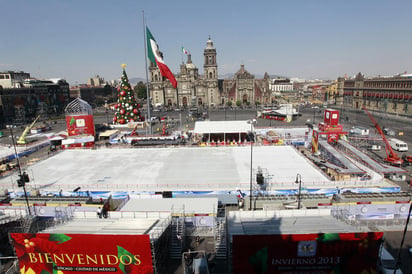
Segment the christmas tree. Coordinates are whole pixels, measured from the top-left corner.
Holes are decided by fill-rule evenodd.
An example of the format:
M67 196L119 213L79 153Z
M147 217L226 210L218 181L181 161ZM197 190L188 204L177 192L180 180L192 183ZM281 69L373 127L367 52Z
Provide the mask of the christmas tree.
M117 102L115 106L116 111L113 120L114 124L126 124L130 122L140 122L144 121L144 117L141 114L140 110L140 106L137 102L134 96L133 91L130 85L125 69L126 65L122 64L123 71L121 79L121 83L118 89L118 98Z

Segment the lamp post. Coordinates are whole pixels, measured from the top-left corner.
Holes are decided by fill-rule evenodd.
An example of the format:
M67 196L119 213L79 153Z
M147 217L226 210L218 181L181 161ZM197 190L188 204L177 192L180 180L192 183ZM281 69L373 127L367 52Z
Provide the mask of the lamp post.
M404 229L401 241L399 250L396 258L395 263L394 273L398 272L396 270L399 266L400 260L400 256L401 252L404 242L406 234L408 229L408 225L410 220L410 216L412 211L412 206L410 203L409 208L409 214L408 214Z
M109 124L108 111L108 107L107 100L105 100L105 109L106 119L107 125L109 128Z
M296 176L296 178L295 183L298 184L299 184L298 197L298 209L302 208L301 207L301 175L298 173Z
M21 186L23 187L25 199L28 211L28 214L31 215L31 212L27 194L25 186L25 183L29 181L28 176L24 171L24 173L22 172L18 154L17 151L16 145L13 132L13 128L15 128L15 126L10 125L6 125L6 129L7 127L10 131L11 136L14 149L15 155L16 160L20 178L17 182L19 187Z
M256 119L250 119L252 120L248 120L247 123L250 124L251 128L250 129L250 166L250 192L249 196L250 202L249 209L251 212L252 208L252 198L253 186L252 182L253 176L253 148L254 136L253 125L257 123Z

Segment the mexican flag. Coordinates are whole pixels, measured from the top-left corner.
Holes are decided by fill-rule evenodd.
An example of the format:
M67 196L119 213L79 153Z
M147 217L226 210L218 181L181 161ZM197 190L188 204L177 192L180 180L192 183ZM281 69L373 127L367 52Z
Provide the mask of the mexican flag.
M148 57L152 63L156 64L160 71L162 76L168 78L174 88L178 87L177 86L177 82L173 74L164 62L163 59L162 55L159 50L158 46L148 27L146 27L147 40L148 56Z

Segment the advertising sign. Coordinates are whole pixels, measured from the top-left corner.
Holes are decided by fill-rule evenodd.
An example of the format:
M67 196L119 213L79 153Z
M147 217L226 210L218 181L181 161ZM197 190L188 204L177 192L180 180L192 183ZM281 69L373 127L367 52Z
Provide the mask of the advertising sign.
M304 273L308 274L347 273L376 273L376 266L380 241L383 235L382 231L371 233L355 233L301 234L277 235L233 235L233 273L275 273L292 274Z
M80 234L48 234L10 233L18 259L21 273L38 274L45 274L86 273L90 274L97 273L153 273L151 250L149 235L114 235Z
M66 125L68 133L69 136L86 135L90 135L95 136L95 130L94 126L93 115L73 115L71 116L66 116Z

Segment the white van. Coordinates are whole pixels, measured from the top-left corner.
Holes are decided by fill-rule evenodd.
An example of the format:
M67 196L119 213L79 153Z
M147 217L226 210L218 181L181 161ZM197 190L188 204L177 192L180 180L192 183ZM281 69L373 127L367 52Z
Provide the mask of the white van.
M407 152L408 150L408 144L403 141L400 140L395 138L391 138L387 140L392 148L393 149L400 152Z
M395 273L398 274L402 274L402 272L398 265L397 269L396 267L396 273L395 271L395 267L396 261L394 258L384 246L383 248L383 243L380 247L378 255L377 269L377 273L381 274L391 274Z

